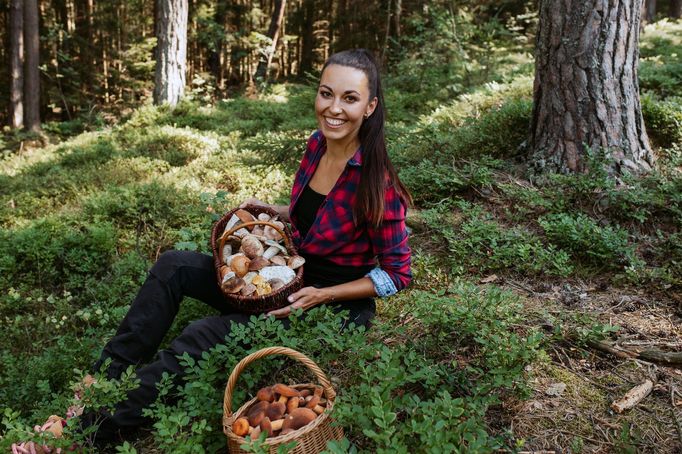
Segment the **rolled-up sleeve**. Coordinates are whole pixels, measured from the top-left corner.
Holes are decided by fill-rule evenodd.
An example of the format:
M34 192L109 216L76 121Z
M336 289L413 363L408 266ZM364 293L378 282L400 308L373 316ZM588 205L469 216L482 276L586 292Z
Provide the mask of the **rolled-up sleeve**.
M379 262L379 267L374 269L367 275L373 282L378 296L382 297L390 295L405 288L412 280L411 267L411 250L408 244L408 236L406 226L406 205L399 195L394 186L389 186L386 191L383 221L378 228L369 227L368 231L373 250Z

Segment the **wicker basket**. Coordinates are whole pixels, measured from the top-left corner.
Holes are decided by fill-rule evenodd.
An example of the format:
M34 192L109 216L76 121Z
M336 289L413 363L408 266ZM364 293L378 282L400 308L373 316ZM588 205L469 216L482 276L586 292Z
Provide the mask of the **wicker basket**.
M303 265L297 269L296 277L283 287L266 295L257 295L243 296L238 293L228 293L221 290L226 300L236 311L253 314L258 314L281 308L290 304L286 298L303 287ZM271 223L263 221L256 221L238 225L226 232L223 232L227 223L238 208L230 211L214 224L211 235L211 243L217 280L219 287L221 283L220 268L223 264L222 250L227 237L239 229L254 225L266 225L274 228L281 234L285 242L285 246L290 256L297 255L297 251L291 240L291 233L286 224L283 230ZM247 205L244 209L256 217L262 213L266 213L273 217L277 215L275 211L266 207L251 205Z
M329 380L324 373L311 359L299 352L285 347L269 347L257 351L244 358L236 365L229 378L225 389L224 402L223 430L227 437L228 453L247 453L239 446L247 442L246 438L235 435L232 431L232 425L237 418L246 414L246 410L258 399L253 398L242 406L236 412L232 414L232 396L235 385L243 369L252 362L261 358L272 355L285 355L297 360L305 365L312 371L323 388L323 395L327 402L326 410L309 424L293 432L275 437L267 438L263 445L269 446L269 453L276 453L278 446L294 441L298 442L291 452L299 454L311 454L318 453L326 449L326 445L329 440L340 440L343 436L343 429L339 426L333 426L330 416L336 395ZM292 385L293 388L308 388L316 385L310 384Z

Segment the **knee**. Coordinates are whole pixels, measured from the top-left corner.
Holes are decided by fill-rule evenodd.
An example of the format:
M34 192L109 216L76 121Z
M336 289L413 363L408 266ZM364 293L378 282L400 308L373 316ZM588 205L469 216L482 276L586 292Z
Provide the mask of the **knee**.
M169 250L162 253L151 268L149 272L166 283L173 277L180 266L186 261L186 256L190 251Z

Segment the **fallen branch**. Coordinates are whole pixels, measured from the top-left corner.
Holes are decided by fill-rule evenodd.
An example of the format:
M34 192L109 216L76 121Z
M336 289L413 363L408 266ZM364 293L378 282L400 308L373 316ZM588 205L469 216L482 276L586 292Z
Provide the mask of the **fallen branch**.
M649 349L639 352L623 348L614 344L603 341L588 341L587 345L597 350L602 351L623 359L634 358L654 363L680 368L682 368L682 352L666 352L655 349Z
M644 383L636 386L630 390L619 400L615 401L611 404L611 408L617 413L621 413L636 406L640 402L653 390L653 382L647 379Z

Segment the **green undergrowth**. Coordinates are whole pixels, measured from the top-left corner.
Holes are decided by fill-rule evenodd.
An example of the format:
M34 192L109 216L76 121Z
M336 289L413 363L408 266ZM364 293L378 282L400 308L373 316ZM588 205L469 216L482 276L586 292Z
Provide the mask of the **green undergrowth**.
M413 237L413 287L381 303L377 321L369 333L358 329L340 330L339 318L322 310L310 311L308 322L294 321L292 329L285 332L279 322L259 320L234 331L234 336L199 360L183 359L190 375L179 387L166 380L161 386L165 397L148 412L155 425L140 439L119 448L119 452L133 452L151 443L165 452L211 452L225 447L221 427L222 390L229 370L248 352L266 345L286 345L309 354L331 376L340 396L334 412L347 437L329 447L329 452L493 452L518 446L506 420L497 417L508 400L526 396L525 369L541 351L541 336L522 327L523 301L494 287L479 288L467 283L493 273L543 280L593 277L614 283L677 290L682 284L682 180L681 105L676 83L677 24L663 23L643 35L643 114L659 159L659 168L644 177L612 179L604 169L609 153L591 153L588 174L528 178L522 163L531 108L532 80L525 53L508 43L484 41L499 32L494 27L478 38L482 49L498 55L505 50L517 49L484 78L487 69L477 65L469 77L461 73L456 86L441 88L443 79L463 69L453 60L448 68L413 68L409 78L396 73L387 78L388 136L390 153L402 179L413 194L421 228ZM64 131L61 143L4 153L0 163L0 321L4 338L0 350L0 408L4 408L0 449L28 436L27 430L47 415L63 413L72 395L71 386L96 358L102 345L112 336L152 264L163 251L174 248L209 253L210 227L223 213L249 197L286 204L297 165L316 122L312 110L314 88L290 84L272 86L254 99L237 98L209 105L187 100L174 109L143 106L117 125L73 136ZM264 384L310 380L302 367L277 357L250 366L238 383L235 407ZM214 313L205 305L187 298L165 343L192 321ZM91 407L111 405L135 379L120 383L100 380L104 398L93 397ZM584 337L605 335L609 329L586 319ZM413 62L427 62L445 42L438 42ZM414 74L424 74L423 91L412 83Z

